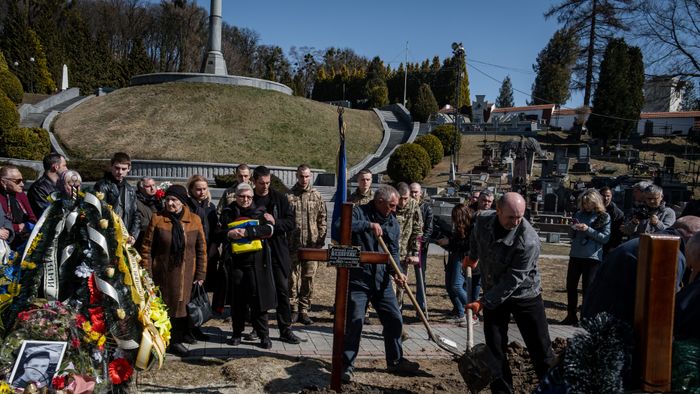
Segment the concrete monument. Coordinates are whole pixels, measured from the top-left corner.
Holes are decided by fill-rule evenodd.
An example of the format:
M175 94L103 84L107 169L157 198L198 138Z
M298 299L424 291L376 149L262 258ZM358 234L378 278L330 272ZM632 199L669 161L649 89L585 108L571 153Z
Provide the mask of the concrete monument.
M209 22L209 31L208 52L202 66L202 72L205 73L219 75L227 75L227 71L226 64L221 51L222 23L222 0L212 0L211 4Z

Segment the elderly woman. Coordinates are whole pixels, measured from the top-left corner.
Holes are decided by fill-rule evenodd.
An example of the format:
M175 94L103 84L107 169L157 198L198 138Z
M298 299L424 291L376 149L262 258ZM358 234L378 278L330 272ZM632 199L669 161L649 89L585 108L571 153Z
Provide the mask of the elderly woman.
M597 190L592 188L584 191L578 198L578 210L573 216L573 235L571 243L570 258L567 273L566 285L567 295L567 316L560 324L574 325L578 323L577 313L578 291L578 279L582 277L583 298L585 298L587 288L591 283L596 271L602 260L603 246L608 242L611 232L611 221L603 202L603 198Z
M220 221L221 237L224 242L223 258L231 304L232 328L232 336L228 344L234 346L241 344L241 336L245 325L246 311L250 308L250 321L260 340L260 347L267 349L271 348L267 318L267 310L275 308L277 303L269 249L265 240L273 234L273 226L264 219L265 207L257 207L253 201L254 191L248 183L242 183L237 186L235 193L235 201L223 209Z
M156 285L160 287L163 299L168 307L168 311L172 324L172 338L169 350L176 355L185 356L188 352L182 342L195 342L190 333L186 306L190 299L193 283L203 284L206 274L206 265L207 257L205 237L200 218L187 207L188 197L186 188L177 184L168 188L165 194L164 211L154 214L146 232L141 250L142 263L151 275Z

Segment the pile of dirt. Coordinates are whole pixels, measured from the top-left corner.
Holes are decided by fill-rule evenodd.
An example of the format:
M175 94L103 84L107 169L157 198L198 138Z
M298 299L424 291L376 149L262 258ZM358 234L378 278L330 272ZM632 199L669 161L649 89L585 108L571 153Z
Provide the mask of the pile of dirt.
M516 342L511 342L508 347L508 355L509 363L513 376L513 385L517 392L528 393L532 393L537 387L539 383L529 354L526 348ZM568 342L562 338L555 338L552 342L552 347L557 358L562 356Z

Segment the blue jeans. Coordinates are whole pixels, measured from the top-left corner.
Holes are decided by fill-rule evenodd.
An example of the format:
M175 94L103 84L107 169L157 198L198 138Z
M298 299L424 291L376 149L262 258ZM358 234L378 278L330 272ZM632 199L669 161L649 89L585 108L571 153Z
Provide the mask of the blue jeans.
M382 335L384 339L385 355L388 366L398 363L403 356L401 338L403 321L401 313L399 309L396 297L388 281L377 290L375 282L370 285L351 281L349 285L349 291L344 342L343 362L344 368L352 369L358 352L367 305L369 301L376 311L383 328Z
M419 282L417 278L416 280L416 300L418 304L421 308L424 313L427 313L427 301L426 292L427 284L425 283L427 262L428 249L427 245L421 250L420 259L420 266L415 266L415 271L416 277L420 274L422 279L423 286L419 286Z
M469 301L470 303L475 301L479 299L479 296L481 288L480 284L481 274L476 274L472 273L471 289Z
M458 317L464 317L465 313L464 307L468 302L465 277L462 271L461 259L450 256L446 267L445 268L445 284L448 295L453 305L454 310L457 312Z

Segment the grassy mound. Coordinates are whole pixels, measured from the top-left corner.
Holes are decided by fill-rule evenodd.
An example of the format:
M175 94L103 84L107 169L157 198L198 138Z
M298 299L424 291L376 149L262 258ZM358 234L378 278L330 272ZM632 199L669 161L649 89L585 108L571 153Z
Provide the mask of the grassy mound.
M77 158L109 158L114 151L126 151L135 159L153 159L232 163L246 163L291 166L306 163L314 167L334 171L338 142L338 127L336 107L306 99L253 88L204 84L169 83L160 85L138 86L118 90L108 95L95 98L60 116L53 125L54 131L70 155ZM370 153L374 152L382 139L381 123L372 111L345 110L348 161L350 165L357 163Z

